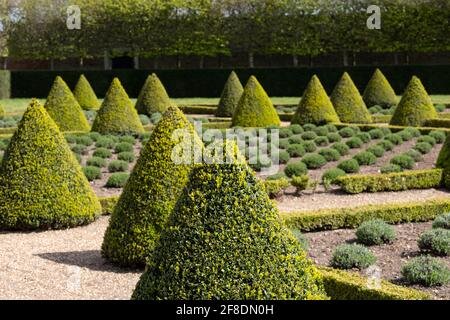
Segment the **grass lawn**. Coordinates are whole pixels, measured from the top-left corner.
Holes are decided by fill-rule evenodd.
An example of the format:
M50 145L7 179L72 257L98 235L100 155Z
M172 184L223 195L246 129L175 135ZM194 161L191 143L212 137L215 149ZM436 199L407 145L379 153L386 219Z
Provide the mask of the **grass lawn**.
M9 113L23 112L29 104L30 98L17 98L15 99L0 99L0 104L4 107L6 112ZM217 105L219 101L219 98L205 98L197 97L195 98L174 98L172 99L176 104L181 105ZM297 105L301 97L272 97L271 99L275 105ZM431 95L432 100L436 104L450 104L450 95ZM41 103L45 103L45 99L39 99ZM131 99L134 104L137 99Z

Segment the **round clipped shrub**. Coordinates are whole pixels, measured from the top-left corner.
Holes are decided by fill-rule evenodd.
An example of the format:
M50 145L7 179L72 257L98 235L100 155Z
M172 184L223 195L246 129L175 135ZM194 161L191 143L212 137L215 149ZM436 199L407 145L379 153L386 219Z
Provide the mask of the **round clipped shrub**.
M236 159L234 164L219 164L203 165L193 169L187 186L183 191L151 256L133 294L132 299L140 300L181 299L223 299L227 300L254 299L325 299L325 293L317 271L296 239L283 225L278 216L277 208L270 200L263 186L238 155L230 155L231 159ZM273 270L284 271L273 274ZM258 258L257 269L254 260ZM219 272L211 272L211 270L222 270Z
M301 161L298 161L294 162L287 164L284 170L284 173L289 177L298 176L302 176L307 174L308 170L306 164Z
M351 128L350 127L346 127L339 130L338 133L342 138L349 138L354 136L355 135L355 131Z
M308 132L304 132L301 136L302 139L306 141L315 140L317 138L317 134L315 132L311 131L306 131Z
M311 123L307 123L302 126L305 132L308 131L313 131L317 126L315 124Z
M189 174L196 159L192 159L190 163L186 164L188 159L179 159L181 163L177 164L172 158L175 146L183 147L185 142L191 144L180 137L179 139L172 139L173 134L177 129L184 130L191 135L194 146L200 148L202 144L192 126L181 111L175 107L170 107L164 114L163 118L155 127L149 141L142 150L139 158L121 195L113 213L102 244L102 256L111 262L124 266L143 266L159 237L160 232L166 224L167 218L175 205L179 195L187 183Z
M288 140L290 144L299 144L303 142L303 139L299 136L291 136Z
M126 142L119 142L115 147L115 153L128 152L132 152L134 149L134 145Z
M229 76L222 91L216 114L217 117L232 117L240 99L243 93L244 89L236 73L232 71Z
M359 92L348 73L344 71L344 73L335 87L330 97L335 110L340 120L345 123L372 123L372 118Z
M428 256L421 256L413 258L404 265L401 271L402 276L405 281L410 284L418 284L423 285L429 287L447 285L450 281L450 270L444 263L440 261L436 258Z
M348 155L349 153L350 148L344 143L341 143L340 142L333 144L331 147L339 152L341 156Z
M120 134L143 133L144 129L142 125L137 112L120 82L117 78L114 78L107 92L100 109L97 114L92 126L92 131L98 132L102 134Z
M142 114L151 115L156 112L163 113L173 104L170 99L163 85L155 73L148 76L139 94L135 107L138 113Z
M77 136L76 139L76 143L82 145L87 146L91 146L94 142L92 138L91 139L88 135L84 135L82 136Z
M322 177L322 181L324 184L327 183L332 184L336 182L337 178L341 177L346 175L345 171L342 170L338 168L331 168L333 169L328 169L323 173Z
M134 153L132 152L123 151L118 154L117 157L118 160L122 160L130 163L135 161L136 157Z
M434 105L434 106L436 110L436 112L441 113L439 112L444 112L446 108L445 104L436 104L438 105Z
M390 134L385 136L384 140L385 140L389 141L395 145L399 145L404 142L403 141L402 137L398 134L397 133L395 134Z
M364 144L362 140L361 139L356 137L353 137L351 138L345 142L348 147L352 149L359 148Z
M305 235L303 234L298 230L291 230L292 233L299 243L301 248L305 251L307 251L309 246L309 243Z
M87 151L87 150L86 146L78 144L71 146L72 153L73 152L77 154L80 154L81 155L86 153Z
M64 228L87 224L93 221L101 212L101 207L95 194L91 188L77 160L73 154L56 124L37 100L32 100L9 144L0 167L0 228L10 230L31 230L35 229Z
M376 163L377 159L377 158L373 153L365 151L361 152L360 152L354 155L353 159L355 159L358 163L360 165L371 165Z
M409 156L404 154L400 155L398 155L393 157L390 161L391 164L397 165L401 167L403 169L413 169L415 164L414 160Z
M400 136L402 139L402 141L408 141L412 139L413 138L412 134L408 131L407 130L403 130L396 133L396 134Z
M338 131L337 127L335 127L337 126L331 123L326 124L324 127L326 127L329 133L337 133Z
M277 172L276 174L270 175L266 177L266 180L279 180L285 178L286 178L286 176L284 172Z
M326 164L327 162L327 160L322 155L318 154L308 154L302 158L302 162L305 163L308 169L316 169L320 168Z
M365 247L361 245L357 244L341 244L336 247L331 260L330 265L335 268L342 269L364 269L372 265L376 262L376 257Z
M402 169L399 165L395 164L389 164L380 168L380 172L383 174L399 172L403 171L402 170Z
M151 122L150 118L147 115L141 114L140 113L139 118L140 120L142 125L145 126L150 124Z
M100 168L96 166L87 166L82 168L85 175L88 181L93 181L102 177L102 174Z
M115 172L122 172L127 171L129 166L128 163L128 162L120 160L114 160L110 162L108 166L108 171L112 173Z
M266 127L271 125L275 125L279 126L281 122L275 109L270 99L267 94L254 76L251 76L248 81L244 89L244 91L238 103L232 119L232 126L251 127Z
M429 136L430 136L434 139L437 144L440 144L444 142L446 138L446 134L444 132L436 130L429 132Z
M295 113L292 119L292 124L306 124L310 123L318 125L334 122L339 122L339 118L329 98L318 77L314 75L309 82Z
M433 222L433 228L450 229L450 213L446 213L441 215L437 216Z
M379 158L383 156L385 152L385 151L383 147L379 145L375 145L368 148L367 151L368 152L372 153L375 157Z
M105 187L110 188L123 188L127 182L129 178L129 173L119 172L117 173L113 173L108 179L106 183Z
M119 138L119 142L124 142L134 145L136 142L136 138L132 136L128 135L124 136L122 136Z
M426 120L437 118L438 115L428 94L417 76L413 76L408 85L390 121L390 125L409 126L422 126Z
M295 134L300 134L304 132L304 130L302 126L298 124L291 124L288 128Z
M321 149L318 153L322 156L329 162L333 161L337 161L339 160L341 156L339 152L335 149L329 148L323 148L325 149Z
M61 131L89 131L90 127L81 107L75 98L67 85L61 77L57 76L53 84L44 106L45 109L58 126Z
M83 110L98 110L100 106L100 103L95 93L90 84L86 78L83 74L81 74L74 89L73 94L76 99Z
M433 137L429 135L424 135L426 136L422 136L417 139L417 143L421 143L425 142L431 145L431 146L435 146L436 145L436 141Z
M394 145L391 141L387 140L383 140L377 143L377 145L382 147L385 151L389 151L393 150L394 146Z
M317 148L316 144L312 141L304 141L302 144L302 145L306 152L311 153L311 152L315 152L317 149Z
M96 157L106 159L112 157L112 152L109 150L105 148L97 148L93 153L93 157Z
M350 160L345 160L339 163L337 167L347 173L358 173L360 169L360 167L358 163L355 159L348 159Z
M423 158L422 154L419 151L412 149L404 153L406 155L410 157L416 162L418 162L422 160Z
M430 144L426 142L418 142L413 148L413 149L418 151L422 154L426 154L430 152L432 150L433 146ZM438 165L439 163L439 157L438 159Z
M362 244L367 245L380 245L386 243L390 243L394 241L396 237L395 229L392 226L381 220L370 220L362 223L358 228L356 232L357 241Z
M289 128L282 128L280 129L279 130L279 137L280 139L287 138L291 137L293 135L293 131Z
M98 148L102 148L111 149L115 147L116 143L112 138L104 136L105 137L100 137L96 142L95 146Z
M153 113L150 117L150 122L154 125L155 125L161 120L162 116L162 114L158 112Z
M279 142L279 148L282 149L287 149L289 147L290 143L288 139L280 139Z
M426 231L422 233L418 241L418 245L421 250L435 255L444 256L448 256L450 253L450 230L437 228Z
M361 133L356 134L356 137L360 139L362 139L360 140L364 142L362 143L367 143L371 141L371 137L370 134L369 134L365 132L361 132Z
M417 137L421 136L421 132L417 128L409 127L403 130L406 131L410 133L413 137Z
M325 136L329 133L328 128L327 126L319 126L315 128L312 131L318 136Z
M4 119L6 113L4 108L1 104L0 107L0 120L3 119Z
M330 143L339 142L343 139L341 137L338 133L332 132L328 134L327 133L327 137Z
M382 130L378 129L371 129L368 133L370 136L370 138L375 140L376 139L380 139L384 137L384 134Z
M327 146L329 145L329 141L327 137L325 136L321 136L317 137L314 141L314 142L316 145L317 146Z
M108 166L107 165L107 161L103 158L94 156L86 161L87 166L92 166L100 168Z
M376 106L380 106L384 108L388 108L392 106L397 104L398 100L396 95L394 91L388 81L380 70L376 69L374 73L368 83L364 91L363 95L363 99L368 107Z
M306 152L304 146L303 148L303 144L292 144L286 150L290 157L300 157L304 156Z

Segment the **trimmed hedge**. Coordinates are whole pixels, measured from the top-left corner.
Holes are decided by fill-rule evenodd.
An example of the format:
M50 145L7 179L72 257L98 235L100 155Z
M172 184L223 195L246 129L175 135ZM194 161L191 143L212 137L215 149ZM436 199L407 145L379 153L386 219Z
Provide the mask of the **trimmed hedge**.
M313 211L295 212L280 213L287 227L307 232L348 228L353 229L357 228L362 222L375 219L380 219L388 223L393 224L407 222L423 222L432 220L444 212L450 211L450 199L446 198L442 198L419 202L407 203L375 205L369 205L350 208L325 209Z
M396 285L384 280L380 282L381 288L372 288L368 286L368 281L367 277L361 277L358 273L323 267L319 267L319 272L321 273L327 295L333 300L427 300L432 298L428 293Z
M439 118L437 119L431 119L425 120L423 126L427 127L444 128L450 129L450 119Z
M197 114L214 115L217 111L217 107L215 106L208 106L198 105L194 106L188 105L180 105L179 108L185 114Z
M232 117L237 107L239 101L244 91L244 89L236 74L233 70L229 76L222 92L221 95L216 114L217 117Z
M341 188L345 192L353 194L365 192L397 191L415 189L426 189L439 187L441 183L443 174L443 170L439 169L431 169L429 170L418 170L395 173L379 174L356 175L340 177L336 182Z
M382 72L378 69L376 69L372 77L369 81L364 91L363 95L363 99L366 104L369 108L376 105L384 107L389 107L397 104L398 100L394 91L390 84Z
M159 79L156 74L152 73L146 80L139 94L135 107L139 114L145 114L149 116L157 112L162 113L166 111L173 104L168 95L163 85Z
M98 199L101 205L102 211L102 215L107 215L112 214L117 203L119 199L119 196L112 196L110 197L99 197Z
M82 73L73 91L74 96L84 111L85 110L98 110L100 107L100 103L96 95L86 77Z

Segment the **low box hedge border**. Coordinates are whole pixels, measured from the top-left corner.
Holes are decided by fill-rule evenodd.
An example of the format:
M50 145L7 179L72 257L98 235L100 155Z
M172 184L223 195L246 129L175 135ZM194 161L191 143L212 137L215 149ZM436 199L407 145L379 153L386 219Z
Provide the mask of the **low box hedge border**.
M212 115L216 114L217 106L194 105L180 105L179 108L186 114L197 114L208 115Z
M119 199L119 196L113 196L109 197L100 197L98 198L102 208L102 215L107 215L112 214L113 211Z
M404 130L406 128L410 128L406 126L380 125L378 124L360 124L338 123L332 123L339 129L347 127L359 127L361 131L370 131L371 129L375 129L383 127L388 128L394 133L397 132ZM414 127L414 128L419 130L422 134L429 134L431 131L438 130L445 132L450 132L450 128L434 127Z
M424 222L432 220L441 214L450 211L450 198L439 198L430 200L418 202L400 203L377 205L369 205L346 208L324 209L313 211L289 212L283 212L279 214L287 226L287 227L306 232L340 229L346 228L351 229L355 229L364 221L375 219L380 219L392 224L411 222Z
M368 279L363 277L356 273L324 267L319 267L318 269L322 277L325 289L331 300L431 300L432 298L429 294L425 292L396 285L385 280L381 280L378 288L372 288L368 286Z
M340 177L336 180L336 184L340 186L341 189L347 193L354 194L365 192L399 191L403 190L420 189L426 189L438 187L441 185L443 170L441 169L432 169L428 170L417 170L393 173L381 174L376 174L354 175Z
M441 118L437 119L430 119L426 121L425 122L424 126L427 127L446 128L450 128L450 119L444 118Z

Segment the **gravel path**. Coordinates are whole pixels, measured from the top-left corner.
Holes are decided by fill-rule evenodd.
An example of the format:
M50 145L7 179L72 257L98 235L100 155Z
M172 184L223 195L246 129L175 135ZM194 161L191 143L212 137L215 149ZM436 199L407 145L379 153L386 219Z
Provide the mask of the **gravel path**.
M101 217L99 220L87 226L66 230L24 233L12 232L0 232L0 299L129 299L141 273L139 270L122 270L104 262L100 254L100 249L104 233L108 223L109 217Z

